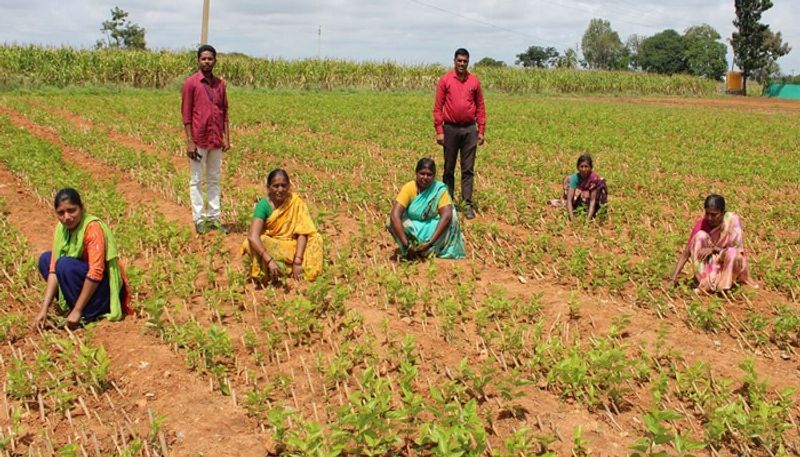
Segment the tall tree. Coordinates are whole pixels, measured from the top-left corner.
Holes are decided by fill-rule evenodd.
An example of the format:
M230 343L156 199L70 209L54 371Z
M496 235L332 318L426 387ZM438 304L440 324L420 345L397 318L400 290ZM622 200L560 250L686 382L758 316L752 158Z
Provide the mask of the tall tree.
M721 80L727 68L727 62L726 58L727 50L725 44L719 41L721 36L714 28L706 24L690 27L684 32L683 39L685 47L686 68L690 74L716 80Z
M763 85L768 84L771 80L780 76L781 70L777 62L778 57L788 54L791 50L791 47L783 41L781 32L773 32L770 30L767 34L765 40L768 55L767 64L760 69L754 71L751 76L758 82Z
M774 34L770 31L769 26L760 22L762 14L773 6L772 0L734 0L736 17L733 22L736 29L732 36L731 41L734 53L734 62L742 71L744 85L743 92L746 96L747 88L747 79L755 72L765 68L790 51L789 46L783 43L779 33Z
M637 58L639 64L645 71L666 74L672 74L684 72L686 69L686 64L684 56L685 50L681 35L673 29L667 29L642 41L639 50Z
M515 64L525 67L529 67L548 68L556 65L559 54L557 50L553 47L530 46L525 52L516 55L517 61L516 59Z
M626 68L628 61L628 51L622 43L617 32L612 29L609 21L599 18L594 18L590 22L582 38L581 45L583 52L584 58L590 68L609 70Z
M625 46L629 55L629 68L633 70L641 70L641 65L639 62L639 53L642 42L647 38L641 35L636 34L632 34L626 39Z
M146 49L145 38L145 29L135 23L131 22L128 18L129 13L123 10L118 7L114 7L111 11L111 19L103 22L100 30L106 34L106 41L98 40L96 43L96 48L103 48Z

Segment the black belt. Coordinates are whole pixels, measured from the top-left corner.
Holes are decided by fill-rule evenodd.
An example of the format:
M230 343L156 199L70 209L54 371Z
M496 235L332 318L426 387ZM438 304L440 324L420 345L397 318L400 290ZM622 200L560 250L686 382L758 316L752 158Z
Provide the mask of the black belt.
M444 124L449 126L456 127L470 127L475 125L477 123L474 121L472 122L457 123L451 122L445 122Z

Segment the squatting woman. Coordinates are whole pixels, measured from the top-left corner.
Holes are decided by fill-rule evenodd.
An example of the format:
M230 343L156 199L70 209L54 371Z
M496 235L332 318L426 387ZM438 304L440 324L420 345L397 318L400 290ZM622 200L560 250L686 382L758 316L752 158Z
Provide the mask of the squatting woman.
M66 323L71 326L104 317L110 320L120 320L124 314L132 314L130 306L130 292L126 276L120 261L116 242L107 225L96 217L86 212L79 193L70 187L57 191L54 200L54 207L58 222L54 233L53 250L42 254L39 259L39 270L46 283L44 297L40 311L35 319L35 325L42 327L46 324L48 310L52 302L56 299L61 311L67 314Z
M682 270L687 261L691 260L700 291L711 293L730 289L735 282L756 286L750 279L747 258L743 244L743 232L739 216L732 212L726 212L725 201L721 195L711 194L704 201L705 216L698 219L692 229L687 243L678 261L671 278L673 284L677 283L677 276Z
M415 179L404 185L394 201L390 214L388 228L399 247L402 255L408 258L433 256L450 259L460 259L465 257L465 249L457 212L450 196L446 185L442 182L434 179L436 168L434 161L424 157L417 162Z
M308 208L300 196L292 192L289 177L285 170L279 168L271 171L266 180L267 194L256 205L252 219L248 237L242 245L242 253L247 255L245 260L249 267L251 278L261 281L266 278L274 279L287 273L296 280L304 279L312 281L321 273L323 264L323 248L322 237L317 231L309 213Z

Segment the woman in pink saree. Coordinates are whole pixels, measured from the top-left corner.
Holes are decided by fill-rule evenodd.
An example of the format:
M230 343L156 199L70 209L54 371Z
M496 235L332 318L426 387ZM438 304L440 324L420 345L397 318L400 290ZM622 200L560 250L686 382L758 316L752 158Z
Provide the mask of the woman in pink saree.
M712 193L704 201L705 216L696 222L671 278L673 285L677 283L677 276L682 270L687 261L691 260L698 283L697 289L704 292L713 293L731 289L734 283L746 284L756 286L750 279L747 258L743 243L743 233L739 216L732 212L725 212L725 199L721 196Z

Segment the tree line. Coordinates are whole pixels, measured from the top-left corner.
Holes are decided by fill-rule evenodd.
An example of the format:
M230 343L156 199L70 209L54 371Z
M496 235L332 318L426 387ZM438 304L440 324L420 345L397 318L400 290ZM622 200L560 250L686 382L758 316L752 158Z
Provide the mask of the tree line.
M516 56L515 65L534 68L584 68L604 70L623 70L642 71L663 74L687 74L717 80L722 80L728 67L726 45L718 31L706 24L689 27L681 33L672 29L667 29L650 36L630 35L624 43L607 19L595 18L590 21L578 47L566 49L562 55L555 47L534 45ZM751 77L763 84L771 80L780 78L780 68L776 61L792 49L784 42L780 32L773 32L768 25L761 23L761 14L773 6L771 0L734 0L735 16L733 23L736 29L729 40L734 52L734 63L741 69L745 83ZM488 57L479 60L476 65L505 66L504 62Z
M720 81L728 68L726 44L721 41L721 36L711 25L703 24L687 28L682 34L672 29L667 29L648 37L633 34L623 43L609 21L601 18L594 18L589 23L578 46L566 49L562 54L555 48L534 45L516 56L515 64L523 67L644 71L662 74L687 74ZM781 78L778 59L791 51L790 46L784 42L780 32L773 32L769 26L761 22L761 15L773 6L772 0L734 0L735 18L732 22L736 29L729 40L734 52L734 63L742 70L745 94L747 80L752 77L762 84ZM111 12L111 20L103 21L101 30L105 35L105 40L98 40L95 48L145 49L145 29L129 20L127 13L116 6ZM481 66L505 66L505 62L485 57L475 64Z

